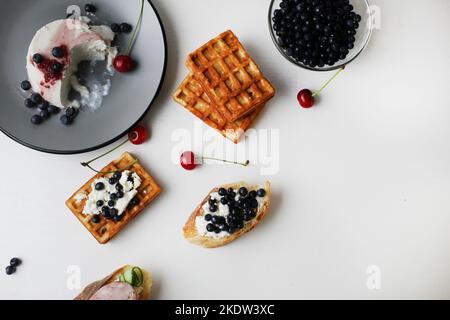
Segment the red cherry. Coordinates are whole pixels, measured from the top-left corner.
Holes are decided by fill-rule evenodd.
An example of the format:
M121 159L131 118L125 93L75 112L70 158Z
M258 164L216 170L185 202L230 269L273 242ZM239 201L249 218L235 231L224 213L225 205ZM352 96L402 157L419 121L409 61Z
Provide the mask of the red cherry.
M147 129L143 126L142 125L138 125L131 130L128 135L129 140L132 144L136 145L140 145L144 143L149 137L149 133Z
M118 55L113 61L113 65L114 67L118 72L125 73L129 72L133 70L136 64L135 62L130 56L126 55Z
M185 151L187 152L183 152L180 158L180 163L182 167L186 170L190 171L194 170L197 166L196 162L195 161L195 154L191 151Z
M313 94L309 89L304 89L300 91L297 96L298 101L303 108L310 108L314 105L315 101Z

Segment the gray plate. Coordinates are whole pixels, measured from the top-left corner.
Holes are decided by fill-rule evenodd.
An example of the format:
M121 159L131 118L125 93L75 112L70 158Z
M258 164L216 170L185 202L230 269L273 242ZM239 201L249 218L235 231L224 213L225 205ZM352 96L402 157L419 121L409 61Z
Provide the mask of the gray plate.
M35 126L30 123L30 118L36 111L26 109L23 104L26 95L20 89L20 82L27 79L25 65L28 46L36 31L53 20L64 18L69 5L78 5L83 8L87 1L67 0L2 0L0 15L0 38L5 43L0 53L0 129L7 135L16 141L26 146L40 151L59 154L70 154L88 152L110 144L126 134L128 130L144 117L160 90L166 70L167 54L165 32L158 14L150 1L146 2L142 28L133 51L133 57L140 64L135 72L128 74L115 74L110 94L104 99L102 107L94 112L82 111L72 126L66 127L60 123L58 115L39 126ZM93 0L99 9L97 15L104 20L110 22L127 22L135 26L140 8L140 0ZM124 44L128 41L128 36L121 35ZM121 45L122 49L127 45Z

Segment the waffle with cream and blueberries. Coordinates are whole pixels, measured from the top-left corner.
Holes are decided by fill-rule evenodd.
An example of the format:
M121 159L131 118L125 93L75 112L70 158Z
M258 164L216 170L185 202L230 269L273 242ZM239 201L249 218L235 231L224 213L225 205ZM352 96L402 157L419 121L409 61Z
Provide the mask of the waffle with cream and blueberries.
M154 179L139 163L130 153L124 153L119 159L114 161L104 168L101 172L91 179L68 199L66 204L77 218L96 239L101 244L105 244L109 241L116 235L132 220L150 204L160 193L161 189Z

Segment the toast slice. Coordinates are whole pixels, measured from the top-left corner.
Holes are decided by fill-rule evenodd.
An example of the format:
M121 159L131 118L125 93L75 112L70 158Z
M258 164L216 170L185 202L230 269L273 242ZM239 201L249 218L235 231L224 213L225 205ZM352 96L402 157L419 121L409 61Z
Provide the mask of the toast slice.
M90 284L76 297L75 296L74 300L88 300L99 290L103 287L118 280L120 276L124 274L127 270L135 267L130 265L125 265L103 279ZM137 289L139 296L139 300L146 300L150 299L151 295L151 291L153 283L153 280L150 274L145 270L141 269L143 276L143 284Z
M92 178L87 182L66 201L67 206L77 218L94 237L101 244L106 244L151 203L160 193L161 189L154 179L136 160L131 154L126 152L122 156L105 167L101 172L109 172L121 169L125 169L134 172L140 177L142 181L140 186L137 190L138 192L136 197L139 199L139 205L133 207L129 205L124 213L124 218L118 222L102 218L98 224L93 221L94 215L86 215L82 213L87 199L79 200L78 195L89 195L92 190L92 183L97 179L105 176L109 176L112 174L98 174Z
M255 228L259 224L269 211L271 194L271 186L270 182L265 182L265 184L261 186L250 186L242 181L238 183L222 185L211 190L205 198L190 216L183 229L184 237L191 243L202 246L206 248L215 248L227 245ZM212 194L216 195L220 188L230 189L231 188L236 191L243 187L247 188L249 191L263 188L265 191L265 196L260 198L257 211L255 217L249 221L245 222L243 228L240 229L232 233L226 233L222 232L223 237L215 237L209 232L205 234L204 230L199 231L198 225L203 225L199 223L204 217L206 213L204 207L208 202Z

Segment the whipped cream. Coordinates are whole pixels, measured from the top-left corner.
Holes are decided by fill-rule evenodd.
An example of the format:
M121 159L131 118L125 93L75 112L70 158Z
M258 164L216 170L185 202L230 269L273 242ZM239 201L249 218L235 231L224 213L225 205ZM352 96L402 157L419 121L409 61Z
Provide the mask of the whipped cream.
M118 182L114 184L110 184L108 179L104 177L95 179L91 185L92 192L88 196L83 210L83 214L88 215L96 215L101 214L102 207L97 206L97 201L103 201L105 206L111 198L111 194L117 192L116 187L117 184L122 184L124 196L122 198L115 200L115 207L118 211L118 215L122 215L128 206L130 202L137 194L137 190L140 186L142 182L141 178L135 173L127 170L122 172L122 176ZM103 190L96 190L94 186L98 183L103 183L105 187ZM133 178L133 182L128 180L129 176Z
M208 200L202 207L204 213L196 218L195 223L198 234L205 237L209 237L213 238L218 239L224 238L230 236L230 233L226 231L221 231L220 233L210 232L207 229L207 225L211 222L205 221L205 215L209 214L213 216L221 216L226 218L230 214L230 210L228 205L223 205L220 201L221 197L217 192L213 192L208 199L212 199L217 201L217 205L218 207L217 211L213 212L210 210L210 206ZM257 197L256 199L258 203L257 215L259 215L266 199L266 197ZM238 202L241 197L238 192L238 188L233 191L237 194L234 199ZM264 186L261 186L257 188L264 188ZM249 222L245 222L246 225Z
M51 104L63 109L69 107L79 107L79 102L69 100L69 94L71 87L80 93L82 100L89 101L91 93L89 89L79 83L74 75L78 70L78 64L82 61L107 61L107 71L113 75L113 69L112 62L118 53L117 48L113 47L114 34L110 27L102 25L100 26L93 26L89 25L90 19L86 17L82 17L75 19L65 19L53 21L42 28L38 30L30 44L26 60L26 66L29 80L32 86L33 91L38 93ZM41 54L45 59L55 60L64 64L64 69L60 77L49 77L47 73L42 66L36 64L33 60L33 55L37 53ZM65 47L67 52L65 58L55 58L52 54L52 49L56 47Z

